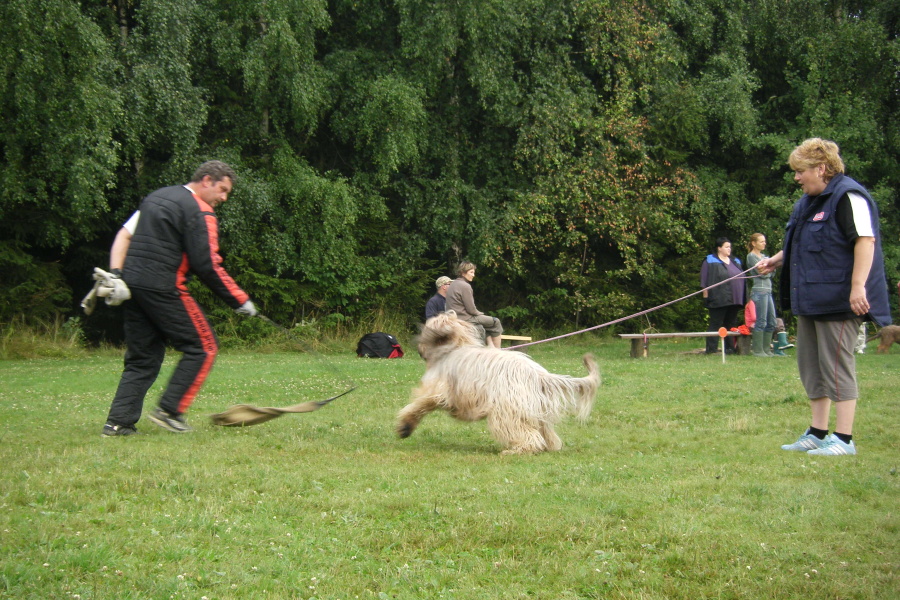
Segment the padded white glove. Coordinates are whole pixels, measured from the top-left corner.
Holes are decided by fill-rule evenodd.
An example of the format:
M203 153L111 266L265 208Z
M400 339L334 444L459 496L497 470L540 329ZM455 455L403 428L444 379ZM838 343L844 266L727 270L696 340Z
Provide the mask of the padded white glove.
M234 310L237 314L255 317L258 313L256 308L252 301L248 300L240 307Z
M116 306L131 298L130 290L125 282L120 278L115 278L111 281L113 282L113 287L109 294L106 297L106 304L110 306Z
M130 290L125 282L116 274L110 273L99 268L95 268L93 277L100 286L95 285L96 289L96 295L100 297L104 297L107 305L112 306L117 306L126 300L131 298Z

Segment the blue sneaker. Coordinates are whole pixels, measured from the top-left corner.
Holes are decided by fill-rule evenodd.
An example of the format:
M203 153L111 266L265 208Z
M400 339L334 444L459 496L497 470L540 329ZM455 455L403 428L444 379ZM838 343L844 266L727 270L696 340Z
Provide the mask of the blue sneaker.
M833 434L825 438L823 445L819 448L808 451L808 455L825 456L850 455L856 455L856 449L852 439L849 443L845 443Z
M824 439L820 439L813 435L805 432L795 443L780 446L783 450L794 451L807 452L821 448L825 446L830 436Z

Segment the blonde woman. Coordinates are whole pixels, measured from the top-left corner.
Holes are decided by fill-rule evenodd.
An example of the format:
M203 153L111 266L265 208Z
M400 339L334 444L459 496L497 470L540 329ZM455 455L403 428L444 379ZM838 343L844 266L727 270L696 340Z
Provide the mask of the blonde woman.
M776 324L775 309L772 291L772 284L773 272L762 275L752 270L749 274L752 278L751 283L750 298L754 303L756 314L756 321L752 332L751 347L753 356L760 357L773 357L772 342ZM747 246L749 252L746 258L746 264L747 268L754 267L759 261L769 257L764 253L767 243L766 236L760 233L755 233L750 236Z
M795 205L787 225L783 249L769 259L762 259L755 267L763 275L780 266L784 268L780 280L781 301L797 316L797 360L801 381L810 400L811 426L794 443L781 446L785 450L806 452L812 455L851 455L857 453L852 431L858 398L854 348L860 323L870 320L884 327L892 322L881 246L877 205L864 187L844 174L844 163L834 142L812 137L795 148L788 159L796 181L804 193ZM836 416L834 433L828 436L829 414L833 403Z

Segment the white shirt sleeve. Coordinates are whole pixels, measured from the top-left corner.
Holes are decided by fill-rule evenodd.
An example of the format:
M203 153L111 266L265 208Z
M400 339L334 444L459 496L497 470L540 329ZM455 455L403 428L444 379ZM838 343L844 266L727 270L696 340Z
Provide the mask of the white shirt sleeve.
M868 203L863 197L854 192L850 192L846 195L850 202L851 209L855 228L859 237L874 237L874 231L872 223L872 217Z
M132 236L134 234L139 220L140 215L140 211L136 211L133 214L123 226Z

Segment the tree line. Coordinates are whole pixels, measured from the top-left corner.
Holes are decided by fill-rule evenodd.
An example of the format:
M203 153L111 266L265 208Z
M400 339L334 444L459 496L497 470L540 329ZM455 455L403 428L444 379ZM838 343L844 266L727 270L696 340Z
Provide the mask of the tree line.
M464 258L477 263L476 302L514 328L560 330L591 326L660 304L697 289L699 265L719 235L729 236L738 250L752 232L763 232L776 252L791 205L800 195L785 161L792 147L809 136L837 141L851 176L866 185L880 205L888 272L894 286L900 276L900 164L900 6L878 0L476 0L465 2L408 0L8 0L0 6L0 275L0 324L19 318L37 322L76 311L93 266L106 266L110 241L147 191L185 181L202 160L228 161L239 173L232 198L218 211L226 266L268 315L284 323L313 318L365 319L374 312L397 314L413 328L437 278ZM620 327L625 330L702 328L700 301L686 301ZM230 319L229 309L209 297L206 303L213 319Z

